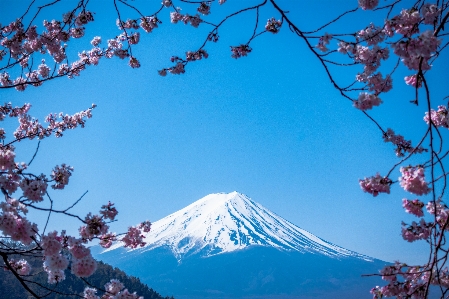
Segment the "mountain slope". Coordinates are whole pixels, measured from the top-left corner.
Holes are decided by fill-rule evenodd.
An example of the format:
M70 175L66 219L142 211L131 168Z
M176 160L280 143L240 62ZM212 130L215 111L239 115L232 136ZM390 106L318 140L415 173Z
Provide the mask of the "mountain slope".
M228 194L222 193L209 195L174 213L154 223L151 232L146 235L147 246L136 249L125 249L118 243L106 250L91 248L96 258L117 266L162 292L171 294L180 299L251 299L366 298L371 298L369 291L372 287L382 284L379 277L362 277L363 274L377 273L386 263L346 249L326 241L300 228L265 208L243 194L233 192Z
M304 253L317 253L337 258L348 257L355 257L369 261L373 260L368 257L327 242L287 221L246 196L237 192L211 194L172 214L154 223L151 232L146 235L147 246L136 250L143 251L151 250L158 247L165 246L169 247L178 260L187 255L199 253L203 256L212 256L218 254L242 249L255 245L272 247L281 250L292 250ZM118 242L107 251L115 250L121 246Z

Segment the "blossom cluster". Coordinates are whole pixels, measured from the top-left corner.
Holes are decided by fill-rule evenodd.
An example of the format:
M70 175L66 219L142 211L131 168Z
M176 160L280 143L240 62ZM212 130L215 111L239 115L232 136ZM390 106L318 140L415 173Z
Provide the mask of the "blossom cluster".
M405 199L405 197L402 201L403 203L402 205L406 212L414 215L418 217L422 217L424 216L423 211L424 203L417 199L411 200Z
M375 106L379 106L382 102L382 101L377 95L364 92L362 92L361 94L360 92L358 99L354 101L353 102L353 106L363 111L371 109Z
M379 1L377 0L358 0L359 6L364 10L371 10L375 8L378 4Z
M325 35L319 38L319 41L317 46L315 47L317 48L323 52L327 52L328 50L328 48L326 47L330 42L331 38L332 40L332 35L326 33Z
M18 260L10 259L11 260L7 260L12 269L13 268L16 273L22 276L27 275L29 275L31 271L31 266L26 260L22 259Z
M370 193L374 196L376 196L380 193L385 193L389 194L390 192L390 186L392 182L389 178L380 176L380 174L376 174L376 175L359 181L360 186L364 192Z
M135 293L130 293L120 281L115 279L111 279L110 282L106 283L104 287L106 293L100 298L103 299L143 299L143 297L139 296ZM96 295L97 291L95 288L86 287L83 294L83 299L101 299Z
M248 56L246 55L252 51L252 49L248 46L250 45L243 45L242 43L242 45L234 47L232 46L230 47L231 49L232 54L231 57L236 59L244 56Z
M395 262L394 265L384 267L380 272L383 279L389 282L388 285L382 287L376 286L370 291L373 295L373 299L378 299L386 297L408 298L412 298L416 299L421 298L426 298L424 297L426 290L426 282L430 273L424 267L410 266L403 263ZM400 276L403 279L399 279Z
M44 30L39 34L35 25L26 28L19 19L5 26L0 28L0 45L5 49L0 51L0 62L7 53L15 61L9 61L0 76L0 87L14 87L19 91L24 91L28 85L40 86L47 80L56 77L66 76L71 79L78 75L90 65L97 65L102 57L108 58L117 57L121 59L129 58L128 65L133 68L139 68L140 64L136 57L130 55L129 48L139 42L140 38L139 32L128 33L127 29L142 29L149 34L162 22L155 16L144 16L135 20L129 19L125 21L117 20L117 25L123 32L116 37L107 41L107 48L99 48L102 41L101 37L95 36L91 42L93 48L78 53L78 59L69 63L67 47L70 40L85 37L85 25L94 21L94 13L79 7L74 10L63 15L62 20L43 21ZM51 56L55 67L50 67L45 60L33 70L31 62L34 54L47 54ZM17 65L22 69L18 78L12 80L12 75L7 71ZM183 19L197 27L201 20L197 16L191 17L187 15Z
M442 41L433 35L433 31L427 30L421 34L416 38L411 38L407 41L402 41L395 43L391 45L393 49L395 54L399 56L407 67L412 70L428 70L432 67L429 63L430 58L433 56L441 42Z
M414 147L411 145L411 141L406 141L403 136L398 134L396 135L394 131L390 128L383 134L383 138L385 142L390 142L397 146L396 147L395 152L397 157L403 157L406 152L409 153L421 153L427 150L422 147L423 146Z
M266 24L265 26L265 30L274 34L278 33L280 29L281 25L282 27L282 22L279 20L274 19L276 18L270 18L272 19L268 19Z
M142 232L148 232L150 231L151 223L147 222L149 223L141 223L139 226L135 227L133 226L128 228L128 232L126 234L121 240L124 244L124 247L128 247L133 248L142 247L146 245L146 242L143 241L145 237Z
M427 124L429 124L431 119L433 124L437 127L440 127L449 128L449 113L447 107L443 105L439 105L437 111L431 109L430 114L430 118L428 112L425 113L424 120Z
M69 181L69 177L71 176L74 169L74 168L63 163L61 166L56 166L53 170L51 174L51 178L56 182L51 187L54 189L64 189L65 186L68 185Z
M400 171L402 175L399 177L400 185L407 191L414 194L419 195L424 195L430 192L430 188L425 180L424 172L424 168L421 166L409 166L405 167L400 167Z
M171 12L170 15L171 23L176 24L180 21L184 23L185 24L189 24L195 28L199 28L197 27L204 21L200 18L199 14L192 16L188 14L186 14L184 15L176 11L175 12Z
M38 121L27 114L31 106L27 103L21 107L14 107L10 104L4 104L0 109L0 122L7 117L19 119L19 127L14 133L15 138L12 142L0 144L0 188L4 196L4 200L0 202L0 232L6 237L23 245L29 246L26 250L35 255L41 255L43 259L43 270L48 274L48 283L53 284L65 280L65 271L70 268L71 272L78 277L87 277L93 274L97 267L97 263L93 258L87 243L95 238L100 239L100 245L106 248L111 246L112 242L117 241L116 234L109 231L109 227L106 221L114 221L118 212L113 203L109 202L101 207L99 215L88 213L79 229L79 237L69 236L64 231L60 233L53 231L46 234L40 232L37 225L28 219L27 214L30 208L36 208L35 204L44 201L49 183L53 183L52 188L56 190L62 190L68 184L74 168L63 163L54 167L48 179L44 174L36 175L27 172L28 164L16 162L15 148L11 143L27 138L32 139L36 137L43 138L53 133L59 138L65 130L85 126L85 118L90 118L92 110L95 106L79 113L73 115L53 114L48 115L46 119L48 126L44 127ZM131 229L123 238L130 240L127 244L134 247L143 243L143 233L150 232L151 224L148 220ZM7 268L13 271L18 275L30 275L31 267L25 259L9 259ZM140 298L121 287L116 293L111 290L111 296L106 298ZM23 194L17 199L12 197L19 189ZM57 212L70 216L65 210ZM7 138L3 129L3 139ZM55 211L52 207L47 211Z
M402 223L402 235L405 241L412 242L418 240L427 240L431 234L432 224L433 223L431 223L426 222L422 217L418 223L414 221L413 221L411 225L407 225L404 223Z

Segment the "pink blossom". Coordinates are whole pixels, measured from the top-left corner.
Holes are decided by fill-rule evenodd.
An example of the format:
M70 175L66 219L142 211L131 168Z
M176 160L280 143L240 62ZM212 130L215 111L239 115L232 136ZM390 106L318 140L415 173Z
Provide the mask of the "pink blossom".
M178 12L171 12L170 15L171 23L174 23L175 24L182 20L184 16Z
M418 11L414 8L409 10L403 9L400 14L394 17L388 22L390 27L397 33L406 36L411 36L411 35L419 32L419 27L415 25L420 21L421 18Z
M13 82L11 81L8 73L4 72L0 74L0 84L3 86L11 86Z
M144 232L150 232L151 228L151 222L147 220L148 221L145 221L139 224L138 227L140 229Z
M379 106L382 102L380 98L377 95L373 94L369 94L365 92L363 92L359 94L358 100L357 100L353 102L353 106L361 110L369 110L373 108L375 106Z
M437 18L441 11L437 5L428 3L425 3L421 8L421 12L423 19L423 23L426 24L435 24L436 21L437 23Z
M92 275L95 271L97 267L97 263L90 254L80 259L75 258L72 260L71 269L72 273L78 277L88 277Z
M432 122L435 126L440 127L449 128L449 113L447 107L443 105L439 105L441 106L438 106L438 110L436 111L432 109L431 110L430 114L430 118ZM429 114L430 113L426 112L424 118L424 120L428 125L430 121L429 118Z
M392 183L390 179L386 177L382 177L378 174L375 175L377 176L371 176L373 177L366 178L363 180L359 180L359 183L363 191L369 193L374 195L372 196L376 196L380 193L385 193L389 194L390 192L390 187L391 183Z
M407 213L413 214L414 215L418 217L423 217L424 215L422 209L424 207L424 203L417 199L411 200L405 199L405 197L402 201L403 204L402 205Z
M129 57L129 55L127 50L117 49L114 52L115 56L119 57L121 59L125 59L123 58Z
M26 260L22 259L21 259L17 261L13 259L12 259L8 261L11 267L20 275L29 275L31 271L31 266Z
M79 27L77 28L71 28L70 31L70 36L74 38L80 38L84 36L84 28Z
M377 0L358 0L359 6L364 10L371 10L375 8L378 4L379 1Z
M411 153L421 153L427 150L420 146L418 147L414 147L411 145L411 141L406 141L402 135L396 135L394 131L392 129L388 128L386 132L385 132L383 136L384 142L390 142L397 146L396 147L395 152L396 152L396 156L401 157L403 157L406 152Z
M210 14L210 4L209 6L206 2L202 2L198 8L197 9L198 12L204 15L206 15Z
M61 245L62 238L58 236L56 231L54 231L49 233L45 236L42 236L41 243L41 247L44 249L43 254L45 256L51 256L59 254L62 248L62 243Z
M15 156L14 147L12 146L7 146L9 145L4 146L0 143L0 171L10 171L14 169L15 167L15 162L14 160Z
M86 240L92 240L93 238L103 234L107 233L109 227L108 226L100 216L89 213L86 217L85 220L86 226L83 226L79 228L79 232L81 237Z
M185 14L187 15L182 16L182 21L186 24L191 23L189 24L195 28L197 28L202 21L203 23L203 21L197 13L195 16L190 16L189 14Z
M180 74L185 73L184 64L182 62L178 62L175 67L170 67L172 68L166 69L172 74Z
M61 271L65 270L68 266L69 262L67 258L61 254L54 254L56 255L51 255L45 256L44 267L45 267L51 271L56 271L61 270Z
M92 13L88 11L84 11L86 12L80 12L76 19L75 18L75 23L77 26L81 26L86 24L94 20L93 17Z
M99 36L95 36L91 42L92 45L96 47L97 46L101 43L101 37Z
M396 281L397 279L397 275L402 273L401 269L403 266L404 265L398 262L395 262L395 264L390 266L385 266L380 272L381 275L383 280L392 281Z
M320 38L317 46L315 47L321 50L319 51L326 52L328 51L328 48L325 46L328 45L330 40L332 39L332 35L325 33L325 35L321 37Z
M123 282L122 284L119 280L113 279L111 279L110 282L106 283L105 286L105 290L109 293L113 295L115 295L119 293L124 287Z
M44 267L44 270L47 272L48 276L48 283L50 284L54 284L62 281L65 280L65 274L63 270L55 270L53 271L49 269L46 267Z
M64 188L69 182L69 178L72 174L74 168L63 163L61 166L57 166L52 170L51 177L55 182L56 183L51 186L53 189L64 189Z
M416 74L415 75L407 76L404 79L406 84L415 87L422 87L422 82L421 78L418 78Z
M151 33L153 29L158 27L158 23L161 23L161 21L155 17L145 17L140 19L140 27L145 31L148 33ZM171 3L170 4L171 6Z
M409 192L420 196L429 193L431 189L430 189L425 181L424 174L424 168L421 166L409 166L405 167L400 167L400 171L402 175L399 179L401 187L405 190Z
M131 293L127 290L129 289L125 289L114 296L114 299L142 299L144 298L139 296L135 293L137 292Z
M32 244L31 243L36 236L36 232L38 232L37 225L29 221L25 218L19 215L14 211L0 213L0 231L2 231L3 235L10 237L12 241L17 241L21 242L26 245Z
M368 45L375 45L382 42L385 38L385 34L382 30L382 28L378 27L371 23L367 28L358 32L357 35L362 41L366 41Z
M86 287L83 294L83 298L86 299L99 299L101 298L95 295L97 291L96 289L92 288Z
M107 219L114 220L116 215L118 214L118 212L114 206L114 204L109 201L107 205L103 205L101 208L100 214L103 215L104 219Z
M195 52L191 52L191 51L186 52L186 60L189 61L201 60L204 56L204 58L208 58L208 54L205 49L201 49Z
M47 186L46 179L44 175L42 175L34 179L23 178L19 184L19 185L23 192L23 195L27 198L34 202L40 202L43 200L43 196L45 195L47 190Z
M172 5L172 1L170 0L163 0L161 4L168 8L169 7Z
M50 72L50 68L45 64L45 60L42 60L42 63L39 65L38 69L38 73L40 74L42 78L46 78L48 77Z
M360 82L365 82L369 83L367 85L370 91L374 91L376 95L380 94L382 92L387 92L391 90L392 88L392 80L391 76L387 75L385 79L383 78L381 73L377 73L366 77L365 74L360 74L356 79Z
M281 25L282 27L282 23L280 20L276 20L273 16L273 18L267 20L267 22L265 26L265 30L274 34L278 33L280 29Z
M116 235L115 233L108 233L103 235L102 235L99 237L100 241L100 246L102 246L104 248L108 248L113 244L111 243L117 240Z
M407 42L403 41L397 42L392 44L391 46L394 50L395 54L402 58L402 62L410 69L417 70L428 70L432 67L428 63L429 60L436 51L441 42L441 40L435 37L432 31L428 30L421 34L418 38L411 39Z
M8 173L10 174L2 175L0 177L0 187L4 189L8 194L12 194L13 193L17 190L19 186L20 176L14 173ZM0 160L1 158L1 150L0 152Z
M242 43L242 45L235 47L231 46L231 49L232 55L230 56L236 59L245 56L253 50L247 45L243 45Z
M128 64L133 68L139 68L141 66L139 61L134 57L131 56Z
M91 255L90 249L85 247L82 243L83 241L80 239L76 239L72 237L68 237L68 245L69 251L75 259L81 259L87 256Z
M449 210L447 206L440 200L436 200L438 201L432 201L428 202L426 208L429 213L433 215L436 215L436 221L442 229L443 226L447 230L449 230L448 222L449 216Z
M374 72L379 68L381 64L381 60L386 60L389 56L389 48L381 48L377 45L374 45L372 48L360 45L356 45L353 50L354 54L354 59L355 61L364 65L364 73L367 77Z
M13 85L16 85L15 89L19 91L23 91L25 90L27 86L26 81L24 78L20 77L17 78L17 79L13 81Z
M128 231L125 235L121 240L124 244L124 248L125 247L135 248L139 246L142 247L146 244L143 240L144 236L142 235L141 230L135 227L130 227L129 226Z
M402 225L402 235L405 241L412 242L418 240L426 240L430 236L432 224L430 223L426 223L422 218L418 224L414 220L411 225L407 226L404 222Z
M138 43L140 40L140 33L138 32L136 32L131 35L127 37L128 41L129 44L131 45L138 44Z

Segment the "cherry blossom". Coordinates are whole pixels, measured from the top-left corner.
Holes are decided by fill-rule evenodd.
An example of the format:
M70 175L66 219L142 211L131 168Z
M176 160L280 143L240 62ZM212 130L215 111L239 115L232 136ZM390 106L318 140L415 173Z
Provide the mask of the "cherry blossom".
M377 0L358 0L359 6L364 10L371 10L375 8L378 4L379 1Z
M402 234L403 238L409 242L411 242L424 239L425 241L430 236L432 224L424 221L422 218L418 224L414 220L411 225L407 226L404 222L402 225Z
M94 273L97 267L97 263L90 254L79 259L75 258L72 259L71 268L71 272L78 277L88 277Z
M24 275L29 275L31 271L31 266L26 260L22 259L21 259L17 261L13 259L12 259L8 261L10 265L17 273L18 274L23 276Z
M405 199L405 197L402 201L403 204L402 204L406 212L414 215L418 217L423 217L424 215L422 210L424 206L424 203L417 199L411 200Z
M449 113L447 107L443 105L439 105L441 106L438 106L438 110L436 111L432 109L431 108L430 117L429 119L429 113L427 112L425 113L424 120L428 125L430 121L430 118L432 122L435 126L440 127L449 128L449 116L448 118Z
M379 175L381 174L376 174L376 176L371 176L373 177L366 178L363 180L359 180L360 187L361 187L363 191L369 193L374 195L372 196L376 196L380 193L385 193L389 194L390 190L391 180L386 177L383 177Z
M406 152L411 153L421 153L426 151L428 151L421 146L417 147L415 147L411 146L411 141L406 141L402 135L396 135L394 131L392 129L388 128L386 132L383 135L384 142L390 142L397 146L396 147L395 152L397 157L402 157L404 156Z
M379 106L382 102L380 98L374 94L370 94L365 92L361 92L363 93L360 93L358 98L357 100L353 102L354 107L361 110L369 110L373 108L375 106Z
M278 33L280 29L281 25L282 27L282 23L280 20L276 20L274 17L270 19L269 18L265 26L265 30L274 34Z
M430 188L428 186L427 182L425 182L424 172L424 168L421 166L408 166L406 167L401 167L400 170L402 175L399 179L401 187L405 190L411 193L418 195L422 195L426 194L430 192Z
M252 49L247 45L242 45L235 47L231 46L231 49L232 55L230 56L236 59L239 58L243 56L248 56L246 55L252 51Z

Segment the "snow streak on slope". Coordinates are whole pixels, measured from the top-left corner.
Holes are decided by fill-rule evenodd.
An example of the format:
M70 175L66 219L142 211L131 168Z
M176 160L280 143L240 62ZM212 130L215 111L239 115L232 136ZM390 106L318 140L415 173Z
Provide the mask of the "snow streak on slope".
M323 240L291 223L265 208L248 197L238 192L211 194L172 214L154 223L151 232L147 233L145 237L146 246L135 250L144 251L167 245L179 260L184 256L197 253L207 256L243 249L249 246L268 246L283 250L291 250L325 255L336 258L351 257L372 261L371 258L343 248ZM118 242L106 251L117 249L122 246Z

